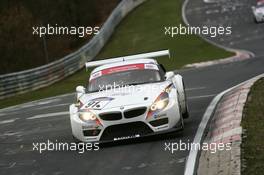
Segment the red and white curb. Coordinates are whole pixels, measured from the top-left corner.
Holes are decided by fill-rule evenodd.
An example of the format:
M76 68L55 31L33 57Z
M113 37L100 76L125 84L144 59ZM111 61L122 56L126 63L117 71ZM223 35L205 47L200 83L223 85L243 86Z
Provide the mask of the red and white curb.
M201 35L199 35L200 37L209 43L219 48L221 48L224 50L235 53L235 56L232 56L230 57L217 60L203 62L190 64L185 65L183 68L197 68L209 66L220 64L233 63L231 62L241 61L255 57L255 54L252 52L244 50L234 49L226 47L215 42L206 38ZM186 16L186 14L187 8L186 10L187 5L189 2L189 0L185 0L182 6L182 18L185 25L190 26L190 24Z
M236 55L234 56L222 59L210 61L203 62L190 64L185 65L184 68L197 68L209 66L220 64L224 64L240 61L246 60L250 58L254 57L254 54L251 53L246 51L236 51Z
M193 143L202 145L202 143L230 143L231 147L231 150L225 151L218 151L215 153L211 153L209 149L208 151L191 150L187 159L185 167L185 175L192 175L196 174L201 175L205 174L209 175L213 174L232 175L236 174L240 175L240 157L240 146L241 142L242 128L240 124L242 119L243 109L247 99L248 94L252 85L259 79L264 77L264 73L249 80L231 88L217 95L212 101L206 110L201 122L196 133ZM198 166L197 172L195 172L197 164ZM208 127L208 131L206 134L205 132ZM201 140L205 137L204 141Z

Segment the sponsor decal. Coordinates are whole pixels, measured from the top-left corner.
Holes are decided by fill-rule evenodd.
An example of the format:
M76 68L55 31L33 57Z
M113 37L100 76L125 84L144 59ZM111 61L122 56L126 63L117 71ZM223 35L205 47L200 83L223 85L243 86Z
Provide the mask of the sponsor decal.
M145 69L158 70L158 66L157 65L148 63L146 64L140 63L142 64L132 64L121 66L113 67L96 72L92 74L91 73L90 80L90 81L99 77L103 75L106 75L114 73L127 71L132 70L143 70Z
M98 125L90 124L91 125L86 124L88 125L84 125L83 124L82 129L86 130L89 129L96 129L100 127Z
M121 93L115 93L110 95L113 96L124 96L131 95L131 93L127 93L123 92L125 93L119 92Z
M156 119L160 118L165 117L168 115L166 114L160 114L156 113L152 116Z
M102 71L97 71L99 72L96 72L92 74L91 73L90 80L90 81L99 77L102 75Z
M144 69L144 64L131 64L129 65L114 67L102 70L102 74L104 75L107 74L111 74L113 73L126 71L131 70L137 70Z
M135 138L139 138L141 136L138 134L130 136L128 136L118 137L114 138L114 141L123 140Z
M158 70L158 69L157 65L153 64L145 64L145 69L149 69Z

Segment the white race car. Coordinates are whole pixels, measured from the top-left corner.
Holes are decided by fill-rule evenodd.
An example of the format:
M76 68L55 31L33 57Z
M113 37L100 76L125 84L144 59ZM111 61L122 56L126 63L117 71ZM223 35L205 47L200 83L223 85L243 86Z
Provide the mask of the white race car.
M257 5L258 6L253 6L252 9L255 19L256 23L264 22L264 0L262 0L258 2Z
M92 67L96 67L90 74L89 82L87 88L80 86L76 87L77 95L77 103L70 105L70 118L73 137L78 141L87 142L105 142L122 140L158 134L174 131L183 130L184 126L183 118L187 118L189 114L186 100L184 84L182 76L173 74L175 72L166 72L163 66L153 59L162 56L169 56L169 50L148 53L97 61L86 63L86 68Z

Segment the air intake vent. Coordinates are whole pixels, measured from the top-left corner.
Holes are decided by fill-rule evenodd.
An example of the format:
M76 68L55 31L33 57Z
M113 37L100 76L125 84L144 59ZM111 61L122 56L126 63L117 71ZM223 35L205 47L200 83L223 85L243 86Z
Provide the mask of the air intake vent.
M107 113L99 114L99 116L102 120L109 121L119 120L122 119L122 115L121 112L110 112L112 113Z
M116 138L123 137L128 138L132 136L138 135L142 136L147 135L153 133L153 132L145 123L141 122L132 122L134 123L130 123L114 125L107 127L104 131L100 140L114 140L114 138Z
M145 107L141 107L139 108L131 109L124 112L124 117L127 118L132 118L137 117L144 114L146 112L147 108Z
M99 129L95 129L93 130L84 130L83 133L84 136L98 136L101 130Z
M157 127L163 125L168 124L168 118L162 118L164 119L160 119L152 121L150 123L152 126Z

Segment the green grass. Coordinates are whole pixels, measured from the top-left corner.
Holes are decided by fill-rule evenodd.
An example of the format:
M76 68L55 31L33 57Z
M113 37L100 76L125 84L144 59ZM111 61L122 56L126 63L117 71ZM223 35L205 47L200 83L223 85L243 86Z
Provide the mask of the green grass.
M145 4L139 7L128 16L120 25L110 41L99 55L100 58L105 58L144 52L166 49L170 49L172 55L172 59L160 59L160 62L166 65L167 69L172 70L179 68L189 63L205 61L227 57L232 55L232 53L226 52L207 43L199 37L194 35L176 36L172 38L164 34L165 30L164 27L173 26L179 26L179 24L183 24L181 16L181 11L182 5L180 1L170 0L163 1L159 0L148 0Z
M264 78L255 83L255 84L252 88L246 104L244 109L244 113L242 121L242 126L246 131L245 135L247 137L242 139L242 164L246 163L246 167L243 168L242 175L262 175L264 171L264 141L263 137L264 131Z
M199 37L194 35L176 36L174 38L164 35L165 30L164 27L173 26L179 26L179 24L183 24L181 17L181 2L174 0L168 0L164 1L160 0L148 0L148 1L136 9L123 20L113 35L108 43L99 54L96 58L106 58L132 54L166 49L170 49L172 55L172 59L161 58L160 61L168 70L174 70L182 67L183 65L191 63L211 60L223 58L233 55L233 53L227 52L209 44ZM85 84L90 73L85 73L83 70L70 77L49 87L25 94L9 98L10 99L1 100L0 104L0 108L25 102L47 97L66 93L73 92L77 84Z

